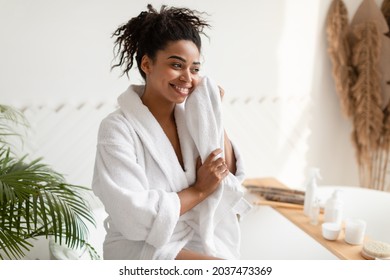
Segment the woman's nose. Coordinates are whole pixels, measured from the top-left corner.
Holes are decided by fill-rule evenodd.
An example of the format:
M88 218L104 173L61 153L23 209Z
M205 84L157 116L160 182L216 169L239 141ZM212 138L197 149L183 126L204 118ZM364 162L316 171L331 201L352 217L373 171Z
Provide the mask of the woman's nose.
M186 82L191 82L192 80L192 78L190 70L184 70L181 75L180 78L181 81Z

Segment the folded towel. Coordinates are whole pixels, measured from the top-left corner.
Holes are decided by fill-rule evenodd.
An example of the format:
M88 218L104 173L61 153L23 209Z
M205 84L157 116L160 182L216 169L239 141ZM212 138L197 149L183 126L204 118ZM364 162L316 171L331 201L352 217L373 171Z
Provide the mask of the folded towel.
M230 173L221 183L217 190L195 208L194 209L199 215L199 224L198 233L208 254L232 259L239 257L239 226L237 222L236 214L243 215L246 211L250 209L250 205L243 198L243 192L241 183L234 174ZM209 77L203 77L200 83L187 99L185 105L185 117L188 130L193 140L203 163L212 151L218 148L224 149L224 131L222 113L222 106L219 88ZM224 234L216 231L231 231L225 236L232 236L229 246L224 246L224 240L217 240L220 235L223 239ZM225 219L236 219L229 223ZM229 228L221 227L221 223L228 226Z

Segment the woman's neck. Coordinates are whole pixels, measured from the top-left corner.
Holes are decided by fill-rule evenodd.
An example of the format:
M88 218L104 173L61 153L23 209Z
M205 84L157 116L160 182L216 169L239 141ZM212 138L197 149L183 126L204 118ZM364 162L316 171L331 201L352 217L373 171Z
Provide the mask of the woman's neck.
M148 92L146 92L142 95L141 99L143 103L149 110L157 120L160 123L165 123L174 119L174 112L175 104L173 103L168 102L165 100L159 99L158 96L152 96L152 94Z

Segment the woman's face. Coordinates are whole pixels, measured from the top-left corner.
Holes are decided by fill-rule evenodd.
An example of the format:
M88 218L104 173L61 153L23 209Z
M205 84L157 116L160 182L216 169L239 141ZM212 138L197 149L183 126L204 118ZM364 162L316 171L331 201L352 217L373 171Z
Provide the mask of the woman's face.
M198 49L192 41L186 40L180 40L169 42L165 49L157 52L154 60L153 61L148 57L146 56L142 59L141 66L146 75L146 89L145 93L152 94L155 98L177 104L183 102L190 93L194 90L200 79L199 75L200 65L200 54Z

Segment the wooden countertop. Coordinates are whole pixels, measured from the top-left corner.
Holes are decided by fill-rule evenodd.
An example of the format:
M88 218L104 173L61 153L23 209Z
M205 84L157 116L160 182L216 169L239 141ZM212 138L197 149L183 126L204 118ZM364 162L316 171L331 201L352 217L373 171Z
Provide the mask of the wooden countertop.
M321 226L323 219L323 214L320 214L319 219L318 225L314 225L310 224L309 217L305 216L302 209L298 209L279 207L272 207L277 211L293 223L323 246L340 259L349 260L365 260L360 253L363 245L350 245L344 241L344 231L342 230L340 234L338 239L334 241L330 241L323 238L321 231ZM263 186L278 187L289 188L274 178L254 178L252 179L248 179L244 181L244 186L247 185ZM365 240L368 240L367 236Z

